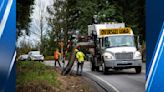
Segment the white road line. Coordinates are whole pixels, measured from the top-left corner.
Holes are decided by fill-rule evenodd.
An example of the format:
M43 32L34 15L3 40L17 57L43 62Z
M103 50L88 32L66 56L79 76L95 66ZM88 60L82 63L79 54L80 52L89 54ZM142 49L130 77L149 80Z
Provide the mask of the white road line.
M109 86L112 87L113 90L117 92L120 92L118 89L108 82L104 80L100 77L96 75L86 72L87 74L95 77Z

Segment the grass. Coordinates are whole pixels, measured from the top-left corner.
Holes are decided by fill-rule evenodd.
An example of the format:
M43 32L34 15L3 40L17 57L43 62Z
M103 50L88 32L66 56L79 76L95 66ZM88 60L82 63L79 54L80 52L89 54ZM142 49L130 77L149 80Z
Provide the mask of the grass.
M17 77L16 82L17 86L22 85L27 85L33 82L44 82L48 84L49 85L58 86L59 82L57 79L57 75L56 72L52 71L51 70L49 67L47 67L43 64L39 62L27 61L19 62L18 60L17 65Z
M43 59L48 60L54 60L54 56L45 56L45 58Z
M84 79L82 77L72 76L71 75L65 76L60 75L61 71L59 68L55 68L55 69L49 66L45 66L45 65L39 62L29 61L18 61L16 62L17 66L16 73L17 73L16 84L16 91L19 92L80 92L81 89L82 91L83 92L97 92L93 86L92 86Z

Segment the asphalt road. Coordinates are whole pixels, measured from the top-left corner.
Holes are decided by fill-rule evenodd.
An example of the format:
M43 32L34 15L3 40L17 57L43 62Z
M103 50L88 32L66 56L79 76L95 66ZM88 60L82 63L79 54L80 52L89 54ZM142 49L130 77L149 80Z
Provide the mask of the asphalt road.
M135 70L133 69L127 69L119 71L115 71L111 70L107 75L104 75L100 70L99 72L95 71L91 71L90 68L90 62L85 62L84 65L83 75L85 75L95 81L107 91L103 91L106 92L145 92L145 64L143 64L142 71L142 73L140 74L135 74ZM54 61L45 61L44 64L51 66L53 66L54 65ZM76 64L71 68L74 70L76 70Z

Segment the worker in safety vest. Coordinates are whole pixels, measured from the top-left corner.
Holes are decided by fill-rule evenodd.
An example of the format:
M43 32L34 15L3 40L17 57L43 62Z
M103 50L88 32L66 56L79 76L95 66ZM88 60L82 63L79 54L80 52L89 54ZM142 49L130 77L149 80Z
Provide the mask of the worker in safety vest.
M59 61L59 58L61 54L60 53L58 49L57 48L54 52L54 61L55 59L54 67L56 67L56 63L57 61L59 65L61 68L61 65Z
M83 52L78 50L79 49L75 49L77 61L77 70L76 75L82 75L83 66L84 64L84 60L85 56ZM81 67L81 70L79 74L79 71L79 67Z

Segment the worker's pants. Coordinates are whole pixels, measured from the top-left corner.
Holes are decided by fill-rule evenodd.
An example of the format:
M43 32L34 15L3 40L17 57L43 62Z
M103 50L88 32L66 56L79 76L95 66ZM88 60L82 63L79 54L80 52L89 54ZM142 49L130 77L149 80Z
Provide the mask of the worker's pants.
M61 65L58 59L55 59L54 67L56 67L56 62L58 62L58 64L61 68Z
M77 62L77 70L76 74L78 75L79 74L81 75L83 70L83 66L84 62L79 63L81 62ZM79 67L81 67L81 69L80 74L79 71Z

